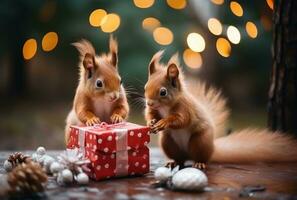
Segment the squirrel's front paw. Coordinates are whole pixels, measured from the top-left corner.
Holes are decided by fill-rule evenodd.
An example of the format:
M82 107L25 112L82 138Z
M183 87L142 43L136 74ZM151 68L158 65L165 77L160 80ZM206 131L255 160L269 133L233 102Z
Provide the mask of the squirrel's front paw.
M111 117L111 121L113 124L123 122L124 121L123 117L117 114L113 114Z
M156 124L157 120L155 119L153 119L151 120L147 123L147 125L150 129L150 132L154 134L155 134L157 133L152 131L154 125Z
M165 129L166 127L167 129L167 121L164 119L162 119L160 120L151 127L151 131L152 133L156 133Z
M89 126L93 126L93 125L101 123L100 119L97 117L93 117L89 118L86 122L86 125Z

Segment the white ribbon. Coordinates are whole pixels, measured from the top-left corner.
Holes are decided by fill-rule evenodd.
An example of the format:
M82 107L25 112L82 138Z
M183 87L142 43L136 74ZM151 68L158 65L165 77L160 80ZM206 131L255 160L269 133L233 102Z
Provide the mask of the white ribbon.
M116 167L115 172L116 176L124 176L128 174L128 143L127 139L128 135L128 129L124 128L120 128L112 129L113 125L109 125L105 123L101 123L101 124L93 126L85 127L77 127L75 128L79 128L79 133L78 140L79 148L83 154L84 156L85 154L85 143L86 131L90 131L91 129L98 128L103 130L107 130L109 129L114 132L115 132L116 136L116 156L115 154L116 160ZM123 126L123 123L118 123L120 124L116 124L116 128L118 125Z
M114 130L116 133L116 167L115 172L116 176L124 176L128 174L128 145L127 140L128 130L126 129L114 129Z

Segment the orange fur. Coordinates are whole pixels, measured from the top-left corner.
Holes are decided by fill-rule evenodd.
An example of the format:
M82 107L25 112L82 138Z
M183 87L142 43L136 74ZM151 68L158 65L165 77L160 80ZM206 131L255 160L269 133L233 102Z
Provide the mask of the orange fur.
M234 162L238 163L259 162L284 162L297 161L297 152L296 147L297 143L295 139L283 133L277 132L272 132L268 130L246 129L241 131L235 132L227 136L216 139L214 143L215 145L215 150L211 160L215 162L227 162L231 163Z
M103 121L110 123L118 123L128 118L129 108L127 101L125 89L121 84L121 79L117 69L117 57L118 49L116 39L115 41L111 35L110 40L110 51L108 54L96 55L95 50L91 43L86 40L82 40L79 42L73 44L78 50L80 54L80 75L79 82L74 99L73 108L68 115L66 120L65 135L65 141L68 142L69 129L70 125L80 125L85 124L90 126ZM102 87L96 86L98 80L102 81Z
M227 100L221 95L221 91L218 90L213 87L208 86L204 83L199 81L188 81L190 82L186 82L187 87L186 87L196 100L200 102L207 110L214 122L215 126L214 137L217 138L226 135L227 131L227 127L226 127L230 113L229 109L227 107Z
M177 54L172 57L166 66L159 63L162 53L158 52L153 58L149 66L149 79L145 87L145 95L147 104L153 103L153 106L146 106L145 114L148 124L152 119L156 119L158 122L152 126L152 130L160 131L160 144L165 154L170 158L180 163L190 158L198 162L205 162L209 160L212 153L214 124L203 105L198 102L193 101L193 97L187 90L183 80L183 75L178 65ZM168 94L166 97L160 97L160 88L167 88ZM201 148L195 148L199 143ZM199 151L199 155L197 155L197 150Z
M159 62L163 52L158 52L153 57L149 65L149 77L145 87L145 94L146 102L145 117L153 132L160 132L160 145L167 157L174 160L178 164L182 164L185 160L189 159L194 161L194 166L203 166L203 163L210 161L219 162L231 162L235 163L258 162L280 162L297 161L297 151L295 148L297 144L297 140L285 134L277 132L273 133L267 130L258 130L246 129L224 137L218 137L224 135L226 123L229 115L229 110L226 106L226 99L222 96L220 91L211 87L207 88L204 83L196 82L186 82L183 78L182 70L180 70L178 60L176 55L171 58L167 65L161 64Z

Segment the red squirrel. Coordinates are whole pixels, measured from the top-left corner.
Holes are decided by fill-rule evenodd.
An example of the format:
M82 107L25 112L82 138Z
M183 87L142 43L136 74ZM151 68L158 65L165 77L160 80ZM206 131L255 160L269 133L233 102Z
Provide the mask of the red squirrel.
M160 51L153 56L148 68L149 73L147 82L145 86L145 95L146 103L145 116L147 123L151 128L151 132L159 132L159 142L162 149L168 158L173 159L166 165L172 167L178 165L183 166L186 160L194 160L193 167L204 169L208 161L219 162L243 163L250 162L282 162L297 161L297 140L285 134L265 130L247 129L233 133L227 136L219 137L224 131L229 115L229 110L226 105L226 99L222 96L220 91L211 87L207 88L204 84L199 82L195 83L184 80L177 54L172 57L166 65L159 62L163 52Z
M111 35L109 43L110 52L106 54L96 55L95 50L91 43L86 40L82 40L79 42L72 44L76 47L80 54L79 70L80 69L79 81L74 99L73 107L66 119L65 136L65 140L67 144L69 133L69 125L85 125L90 126L101 122L114 123L122 122L123 120L127 119L129 111L129 107L126 96L125 90L121 82L121 78L118 71L118 45L116 40Z

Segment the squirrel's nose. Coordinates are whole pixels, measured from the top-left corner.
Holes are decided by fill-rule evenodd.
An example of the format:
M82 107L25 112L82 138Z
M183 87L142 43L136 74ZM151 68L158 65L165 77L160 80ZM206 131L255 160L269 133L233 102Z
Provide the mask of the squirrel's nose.
M115 92L111 93L109 93L109 99L110 101L114 101L118 99L119 98L119 94Z
M114 95L110 97L113 102L117 97L116 96L116 95Z
M147 103L148 106L153 106L154 104L154 102L150 100L148 100Z

